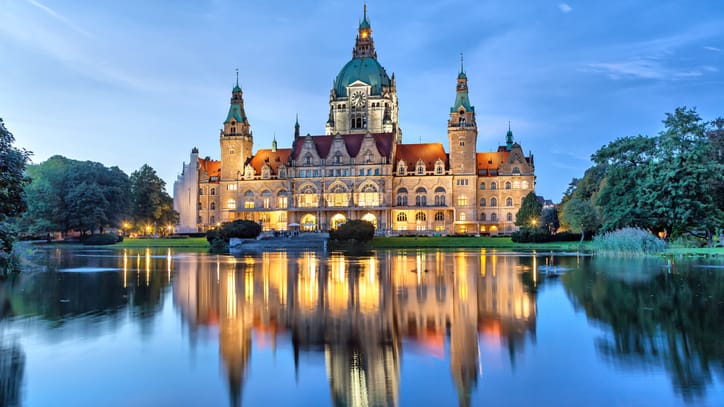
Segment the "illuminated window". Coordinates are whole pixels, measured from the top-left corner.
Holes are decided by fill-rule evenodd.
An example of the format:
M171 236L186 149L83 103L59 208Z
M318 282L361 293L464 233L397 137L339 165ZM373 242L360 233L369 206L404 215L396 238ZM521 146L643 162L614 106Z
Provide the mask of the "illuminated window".
M227 190L234 191L238 190L237 189L237 184L228 184L227 186Z
M528 181L522 181L521 188L523 189L527 189L529 188L529 184Z
M435 213L435 218L434 216L435 221L436 221L440 222L445 220L444 217L444 213L441 211L439 211Z
M514 181L513 184L513 189L520 189L520 182L518 181Z
M271 207L271 191L267 190L266 190L262 192L262 202L263 208L268 209Z
M318 207L318 196L317 192L315 188L311 186L307 186L302 189L300 194L298 196L298 207Z
M460 212L459 215L459 219L460 221L464 221L466 220L466 216L465 212Z
M464 195L459 195L457 198L457 206L466 206L467 204L467 197Z
M403 212L399 212L401 213L398 213L396 218L398 222L407 222L407 217L406 213Z
M288 194L286 190L281 190L277 195L277 207L280 208L287 208L288 206Z
M229 200L228 198L226 205L228 209L236 209L236 200L232 198L230 198Z
M254 196L254 192L252 191L248 191L245 193L244 200L244 208L249 209L253 209L255 206Z
M422 222L426 221L426 214L423 212L417 212L415 216L415 220L418 221Z
M327 195L327 202L328 206L333 207L341 207L348 206L349 202L349 197L346 188L343 186L338 184L333 187Z
M368 184L363 186L359 194L358 201L358 205L363 207L372 206L379 206L379 195L377 187L372 184Z

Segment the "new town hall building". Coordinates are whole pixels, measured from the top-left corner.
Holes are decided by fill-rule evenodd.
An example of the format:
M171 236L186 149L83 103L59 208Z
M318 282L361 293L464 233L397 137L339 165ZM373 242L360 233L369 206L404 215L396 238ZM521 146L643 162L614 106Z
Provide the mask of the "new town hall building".
M508 130L506 144L491 152L476 152L478 131L474 107L469 100L467 76L462 66L456 82L454 103L450 109L447 130L449 154L441 143L402 144L402 132L398 124L398 101L394 74L390 77L378 61L366 12L359 26L352 58L339 72L330 93L329 114L324 135L302 135L297 121L291 148L278 148L275 139L270 149L253 150L253 139L250 122L245 113L242 89L237 84L232 91L229 110L220 133L221 161L200 158L196 147L174 185L174 207L181 214L177 232L203 231L222 222L244 219L260 222L265 230L330 230L352 218L371 221L378 230L402 233L477 234L509 234L515 229L515 217L524 197L535 188L533 155L525 156L520 145L513 140L512 132Z

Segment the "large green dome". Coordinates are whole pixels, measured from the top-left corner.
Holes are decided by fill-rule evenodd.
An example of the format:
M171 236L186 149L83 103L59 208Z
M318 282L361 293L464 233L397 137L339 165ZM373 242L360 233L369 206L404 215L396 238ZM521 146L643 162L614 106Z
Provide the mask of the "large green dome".
M390 79L385 70L374 57L363 57L361 58L354 58L347 63L341 70L336 78L334 86L337 97L347 97L347 86L358 80L371 85L371 95L381 95L382 86L390 86Z

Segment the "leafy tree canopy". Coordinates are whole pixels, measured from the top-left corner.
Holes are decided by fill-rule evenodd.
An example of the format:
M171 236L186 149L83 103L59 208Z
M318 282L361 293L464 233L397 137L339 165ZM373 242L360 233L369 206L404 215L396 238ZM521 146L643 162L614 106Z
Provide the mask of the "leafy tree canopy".
M165 190L165 182L159 177L154 169L145 163L139 170L133 172L130 177L131 191L131 217L138 227L145 225L155 224L159 226L170 224L177 224L179 214L173 208L173 200Z
M24 189L30 180L25 174L25 168L31 153L23 149L19 149L13 146L15 139L11 132L7 130L0 117L0 269L6 269L7 254L11 252L15 235L10 220L20 215L27 207L24 195Z
M516 215L515 225L523 227L531 227L540 224L539 219L540 218L543 206L534 192L530 192L524 199L520 208Z

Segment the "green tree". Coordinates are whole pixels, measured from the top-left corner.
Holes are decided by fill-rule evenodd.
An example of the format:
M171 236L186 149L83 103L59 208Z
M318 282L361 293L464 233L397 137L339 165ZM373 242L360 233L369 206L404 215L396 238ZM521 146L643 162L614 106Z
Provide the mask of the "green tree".
M173 200L165 190L165 182L159 177L154 169L145 163L139 170L133 172L130 177L131 189L131 215L137 227L143 228L147 225L154 225L161 226L169 224L176 224L178 221L178 214L173 208Z
M101 231L108 227L117 227L128 212L130 189L129 177L116 167L108 168L97 162L72 160L61 156L55 156L40 164L28 166L28 173L34 181L26 188L29 209L21 224L28 233L41 233L58 231L65 232L77 230L83 233Z
M0 270L6 271L15 236L14 228L11 223L17 217L27 208L24 193L24 187L31 181L25 174L25 168L30 156L30 152L13 146L15 139L11 132L7 130L1 118L0 120Z
M347 241L353 240L357 242L369 242L374 236L375 228L373 224L367 221L361 220L349 220L334 230L330 231L330 240Z
M599 223L597 211L590 201L578 198L571 198L563 207L562 215L563 219L573 232L581 232L581 244L583 242L586 232L593 232L597 230Z
M536 225L540 224L539 219L540 218L543 206L534 192L529 192L525 197L518 212L517 211L515 225L523 227L536 227Z
M555 207L550 207L548 208L544 208L541 213L541 227L545 228L551 234L555 234L559 227L560 227L560 223L558 213L558 209Z

